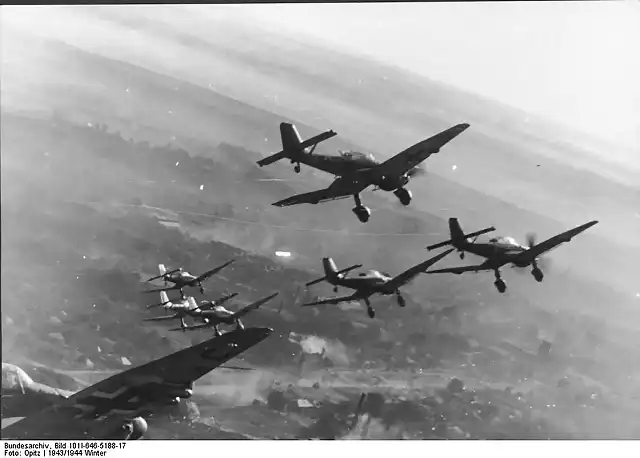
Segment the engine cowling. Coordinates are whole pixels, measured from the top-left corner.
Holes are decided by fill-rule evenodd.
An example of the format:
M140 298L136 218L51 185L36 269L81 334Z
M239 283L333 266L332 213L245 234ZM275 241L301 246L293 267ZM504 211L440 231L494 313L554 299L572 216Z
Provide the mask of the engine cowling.
M385 191L393 191L399 188L405 186L409 182L409 178L406 174L399 177L395 176L390 176L384 175L380 180L378 184L379 188Z
M128 420L123 423L121 427L118 435L120 440L137 440L141 438L147 431L148 427L146 420L141 417L135 417L135 418Z

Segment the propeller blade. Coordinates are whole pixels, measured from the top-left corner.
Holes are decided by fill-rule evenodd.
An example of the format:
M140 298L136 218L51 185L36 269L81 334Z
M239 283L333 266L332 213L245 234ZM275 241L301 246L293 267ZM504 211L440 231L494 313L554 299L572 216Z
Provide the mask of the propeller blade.
M536 234L532 233L528 233L526 237L527 237L527 244L529 248L530 249L535 246L536 238Z

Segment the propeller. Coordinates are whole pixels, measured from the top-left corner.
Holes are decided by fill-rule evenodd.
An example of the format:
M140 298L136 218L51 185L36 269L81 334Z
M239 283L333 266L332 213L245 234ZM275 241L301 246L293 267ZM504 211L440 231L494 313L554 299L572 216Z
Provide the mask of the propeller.
M535 260L539 268L544 271L549 269L552 265L551 258L545 256L545 255L541 255ZM536 246L537 237L536 233L528 233L526 236L527 249L531 249ZM519 273L523 269L516 269Z

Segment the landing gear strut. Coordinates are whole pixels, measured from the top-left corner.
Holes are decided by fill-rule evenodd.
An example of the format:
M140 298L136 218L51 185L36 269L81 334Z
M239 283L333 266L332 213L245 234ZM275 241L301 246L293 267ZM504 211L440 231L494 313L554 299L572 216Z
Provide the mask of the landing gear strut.
M499 270L495 269L495 276L496 280L494 283L497 289L500 293L504 293L506 290L506 285L504 281L501 278Z
M236 322L236 330L244 330L245 328L242 322L238 319Z
M338 286L334 286L333 288L333 292L336 293L338 292Z
M199 289L202 295L203 294L204 296L204 292L205 292L203 287L201 283L199 283Z
M412 192L402 187L401 187L394 191L394 195L399 199L402 204L402 205L407 206L409 205L412 199Z
M462 261L465 257L465 253L464 251L460 251L459 256Z
M218 326L217 325L213 327L214 331L215 338L216 337L222 336L221 335L221 333Z
M365 303L367 308L367 313L370 318L373 319L375 318L375 310L372 308L370 303L368 299L365 299Z
M406 303L404 297L399 293L401 292L397 291L396 290L397 302L400 307L405 307Z
M301 171L301 167L299 163L296 163L295 167L294 165L294 169L295 173L300 173Z
M362 223L366 223L369 220L371 213L370 209L363 205L362 204L359 194L354 194L354 199L356 206L352 210L354 213Z

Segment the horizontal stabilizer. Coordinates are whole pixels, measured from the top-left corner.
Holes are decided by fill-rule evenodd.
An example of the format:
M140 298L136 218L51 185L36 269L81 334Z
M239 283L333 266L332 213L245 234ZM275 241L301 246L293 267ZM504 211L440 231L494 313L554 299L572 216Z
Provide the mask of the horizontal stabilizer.
M465 240L474 237L488 233L496 230L494 226L488 228L467 234L466 233L463 237ZM449 240L432 245L426 247L427 250L431 250L443 247L449 245L453 244L453 240L451 239Z
M338 134L332 130L321 133L314 137L308 139L302 142L299 146L302 149L306 148L310 146L314 146L333 137Z
M336 275L344 274L351 271L362 267L362 264L357 264L350 267L345 268L337 272L336 271ZM326 280L328 278L325 276L320 278L319 278L310 282L306 283L307 288L308 287Z
M287 157L285 151L283 150L258 161L257 164L261 167L271 164Z
M282 159L288 158L292 159L297 155L303 153L305 149L311 146L315 146L320 143L329 139L337 135L335 131L330 130L308 139L300 143L296 141L288 142L284 149L258 161L257 164L261 167L269 165Z

